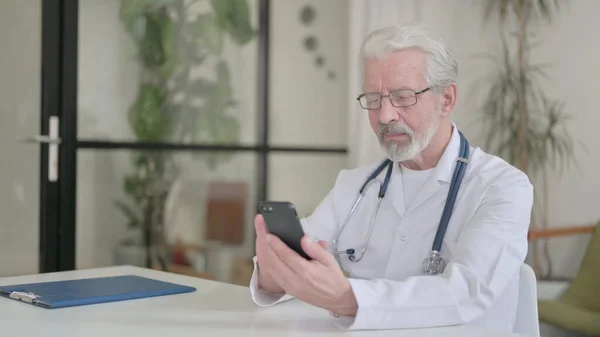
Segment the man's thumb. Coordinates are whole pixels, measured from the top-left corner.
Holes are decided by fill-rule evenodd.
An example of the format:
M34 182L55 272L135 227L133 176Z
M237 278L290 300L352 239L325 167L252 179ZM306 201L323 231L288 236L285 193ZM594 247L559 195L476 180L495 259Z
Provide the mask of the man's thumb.
M259 214L255 216L255 227L257 234L262 234L267 232L267 229L265 221L262 215Z

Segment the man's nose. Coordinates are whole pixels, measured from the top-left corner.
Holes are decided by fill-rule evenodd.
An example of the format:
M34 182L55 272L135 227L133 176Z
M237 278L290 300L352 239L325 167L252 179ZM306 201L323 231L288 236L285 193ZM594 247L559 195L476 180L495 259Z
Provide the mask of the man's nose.
M398 109L393 106L390 101L388 97L382 97L381 107L379 113L379 119L380 123L385 124L389 124L390 122L394 122L398 121L400 117L398 111Z

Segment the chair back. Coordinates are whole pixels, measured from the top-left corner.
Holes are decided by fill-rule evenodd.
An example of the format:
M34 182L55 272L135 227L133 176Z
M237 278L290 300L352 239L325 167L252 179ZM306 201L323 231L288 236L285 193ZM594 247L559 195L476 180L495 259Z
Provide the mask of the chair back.
M599 221L593 234L581 263L578 273L570 285L560 299L564 302L575 306L584 308L593 312L600 312L600 278L600 223Z
M517 307L515 326L513 330L516 333L528 336L532 336L539 337L540 335L537 300L537 280L533 269L528 265L524 263L520 268L519 283L519 295Z

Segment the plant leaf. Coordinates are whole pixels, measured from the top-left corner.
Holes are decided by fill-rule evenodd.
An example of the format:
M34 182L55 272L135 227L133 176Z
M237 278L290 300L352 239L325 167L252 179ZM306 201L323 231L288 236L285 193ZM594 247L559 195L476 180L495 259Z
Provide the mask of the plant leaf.
M198 16L194 22L190 24L192 32L204 43L210 53L217 55L221 54L223 49L223 31L220 27L217 19L215 15L210 13L205 13Z
M155 0L121 0L120 5L119 16L127 32L131 34L134 39L138 42L142 40L145 34L145 19L144 14L146 10L150 9Z
M162 11L160 16L161 34L160 39L161 37L162 50L164 57L163 63L159 74L162 78L159 80L165 81L171 78L171 77L175 72L180 56L180 51L178 43L178 35L179 33L176 25L171 16L166 11Z
M226 1L220 0L211 0L212 6L217 17L217 21L220 27L228 32L235 42L241 45L248 43L252 38L254 34L250 25L250 12L247 0L230 0Z
M568 4L568 2L564 0L490 0L486 0L483 9L483 25L485 25L492 21L491 18L497 15L499 22L503 25L507 22L509 13L511 13L517 18L517 11L524 10L527 16L526 18L534 20L539 19L543 19L550 23L554 17L559 11L561 7L561 4ZM520 5L521 1L523 5L522 10Z
M503 24L506 20L507 14L513 0L485 0L483 20L484 25L492 21L492 17L497 14L501 24Z
M129 220L128 225L129 228L136 228L140 226L141 222L141 218L137 212L131 207L127 204L123 202L119 201L115 201L114 203L115 205L127 218Z
M547 66L543 64L527 64L524 73L520 73L517 64L517 59L511 55L507 44L503 41L502 48L501 67L494 70L491 75L480 115L480 120L484 126L482 130L486 132L485 146L491 152L495 153L513 164L517 164L520 149L524 150L529 162L528 174L536 175L551 167L561 173L568 164L575 161L573 154L573 141L567 131L566 123L571 119L564 111L564 102L557 100L549 100L544 93L541 81L547 81L549 77L544 70ZM527 121L526 130L527 136L524 144L518 144L519 112L518 108L519 94L524 88L526 92ZM494 58L487 57L486 58L495 62Z
M137 100L128 112L130 125L137 139L143 141L157 141L161 140L165 132L166 128L164 127L167 122L165 114L163 114L164 102L164 95L161 89L151 84L143 84L140 88Z

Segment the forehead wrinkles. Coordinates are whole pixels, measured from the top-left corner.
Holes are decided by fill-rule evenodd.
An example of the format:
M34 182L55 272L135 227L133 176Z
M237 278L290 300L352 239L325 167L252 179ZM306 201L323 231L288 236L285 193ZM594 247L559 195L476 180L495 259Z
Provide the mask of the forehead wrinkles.
M412 83L418 81L419 78L422 72L422 70L420 66L413 64L394 63L386 66L383 73L387 82L399 85L406 83Z
M420 78L423 77L423 67L415 63L393 62L372 63L367 63L365 70L365 84L372 86L402 86L417 83L415 82L420 82Z

